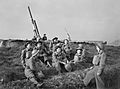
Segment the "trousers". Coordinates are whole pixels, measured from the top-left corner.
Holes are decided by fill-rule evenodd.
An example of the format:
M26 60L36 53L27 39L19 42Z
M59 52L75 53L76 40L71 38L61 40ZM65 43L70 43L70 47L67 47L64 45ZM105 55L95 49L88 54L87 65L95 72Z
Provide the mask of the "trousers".
M104 74L102 73L101 75L97 75L97 73L99 66L95 66L94 68L87 72L87 73L84 79L83 80L84 84L87 86L91 81L91 80L95 78L96 84L97 89L105 89L105 85L103 79L100 77Z

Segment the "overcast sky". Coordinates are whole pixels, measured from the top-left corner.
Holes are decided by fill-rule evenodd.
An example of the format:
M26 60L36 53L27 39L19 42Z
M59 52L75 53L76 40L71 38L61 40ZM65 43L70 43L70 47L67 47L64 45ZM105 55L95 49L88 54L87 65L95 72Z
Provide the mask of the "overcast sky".
M33 37L32 25L30 19L27 8L29 4L31 8L38 25L40 33L42 36L45 32L50 39L54 37L54 36L58 36L61 40L62 39L66 38L66 34L64 29L66 28L70 34L72 39L75 40L81 40L79 41L86 40L103 40L112 41L118 39L120 39L120 0L0 0L0 38L18 38L29 39Z

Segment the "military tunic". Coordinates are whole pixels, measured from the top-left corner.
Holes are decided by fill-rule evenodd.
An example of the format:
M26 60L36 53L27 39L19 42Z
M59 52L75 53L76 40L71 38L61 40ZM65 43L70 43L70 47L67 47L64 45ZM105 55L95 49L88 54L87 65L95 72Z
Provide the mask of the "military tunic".
M47 55L46 49L42 46L39 48L34 48L34 50L38 51L39 49L39 52L36 57L38 57L36 58L40 60L44 63L48 60Z
M65 43L62 47L63 50L66 55L67 58L70 62L71 58L70 60L71 56L70 58L72 48L71 48L69 44L65 45Z
M53 55L53 62L65 62L67 59L65 53L61 52L61 53L54 52Z
M32 49L29 49L25 48L27 49L22 50L21 57L21 61L24 68L26 65L26 60L30 58L32 55Z
M36 62L36 56L31 56L30 58L26 60L25 74L25 75L29 80L35 84L39 84L38 81L40 78L38 75L39 72L37 71ZM43 71L40 71L41 75L40 76L42 75L44 77L43 73L41 72Z
M78 54L76 53L73 60L74 60L74 63L81 62L83 61L82 55L80 54Z
M67 59L65 54L63 52L59 53L55 52L53 54L53 60L54 66L59 73L61 73L61 71L65 69L65 64L67 63Z
M80 54L76 53L73 60L75 62L73 63L82 62L85 60L85 50L83 48L82 51Z
M56 42L50 42L49 46L49 50L52 50L50 51L55 52L56 46L59 42L60 41Z
M43 36L42 40L45 41L47 40L47 36Z

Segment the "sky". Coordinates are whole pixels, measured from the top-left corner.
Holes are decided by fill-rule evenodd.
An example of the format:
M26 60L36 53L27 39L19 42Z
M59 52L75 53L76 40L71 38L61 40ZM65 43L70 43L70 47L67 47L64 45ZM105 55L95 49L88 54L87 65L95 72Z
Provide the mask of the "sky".
M72 40L83 41L90 40L94 40L111 41L120 39L120 0L0 0L0 38L3 39L31 39L33 36L33 29L30 17L27 8L28 4L30 6L34 17L36 19L41 36L45 33L46 33L49 39L51 39L56 36L60 38L58 39L63 39L67 37L66 33L64 29L66 28L70 35Z

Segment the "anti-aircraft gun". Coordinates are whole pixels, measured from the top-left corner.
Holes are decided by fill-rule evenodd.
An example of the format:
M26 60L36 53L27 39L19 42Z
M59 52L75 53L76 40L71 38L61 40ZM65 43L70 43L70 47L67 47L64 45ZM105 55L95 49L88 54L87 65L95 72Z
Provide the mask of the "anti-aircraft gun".
M35 18L34 20L33 18L30 7L28 5L28 10L30 15L31 21L33 25L34 38L37 39L37 38L41 38L37 25Z

